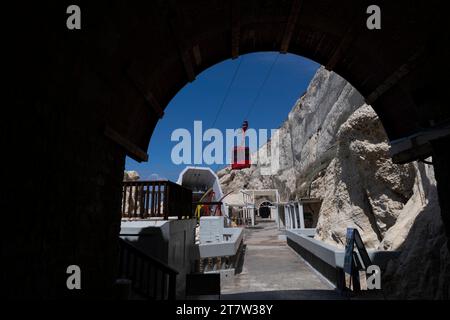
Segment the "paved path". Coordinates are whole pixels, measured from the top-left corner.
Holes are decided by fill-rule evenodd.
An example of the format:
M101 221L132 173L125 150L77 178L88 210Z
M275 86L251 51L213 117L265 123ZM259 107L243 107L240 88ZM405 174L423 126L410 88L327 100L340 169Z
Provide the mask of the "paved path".
M286 244L286 240L273 222L262 222L257 225L258 229L245 229L244 242L246 246L243 266L240 274L235 275L234 279L227 284L222 285L222 299L341 299L340 295L335 291L333 287L304 262L298 254Z

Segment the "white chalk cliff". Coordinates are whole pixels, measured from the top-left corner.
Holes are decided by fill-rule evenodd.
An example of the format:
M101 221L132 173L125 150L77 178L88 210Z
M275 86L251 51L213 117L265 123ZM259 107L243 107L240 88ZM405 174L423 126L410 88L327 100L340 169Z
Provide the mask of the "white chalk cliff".
M259 160L263 164L273 163L271 174L267 174L260 165L239 171L232 171L226 168L218 172L224 192L246 188L278 188L284 201L307 196L317 197L323 199L315 238L337 246L344 246L346 227L355 227L360 231L367 247L372 249L401 251L400 257L390 263L383 277L386 284L386 294L391 297L404 298L436 298L449 297L449 279L450 261L442 226L432 166L421 163L399 165L393 164L388 154L389 148L388 140L381 123L373 109L364 103L363 97L348 83L338 75L320 68L312 80L307 91L297 102L279 129L278 136L262 148L262 156ZM271 143L275 143L276 151L267 156L266 148L271 148Z

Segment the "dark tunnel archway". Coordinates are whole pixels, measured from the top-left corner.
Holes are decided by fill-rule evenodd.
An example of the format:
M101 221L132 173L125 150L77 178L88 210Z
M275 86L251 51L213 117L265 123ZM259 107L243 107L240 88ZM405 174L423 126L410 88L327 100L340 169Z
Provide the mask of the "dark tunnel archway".
M271 209L272 203L268 201L263 201L259 206L258 211L258 215L262 218L269 218L271 213Z
M25 235L11 234L3 252L10 276L4 282L5 290L13 296L52 297L59 296L108 297L114 278L117 255L116 240L120 225L120 186L126 154L140 161L147 160L146 150L154 128L171 98L200 72L221 61L247 53L261 51L291 52L311 59L338 73L358 89L378 114L392 143L394 161L406 162L433 155L438 184L443 219L449 231L449 153L448 122L450 116L444 84L434 82L436 72L449 55L447 44L443 39L448 35L441 1L414 2L402 1L378 2L383 11L382 30L368 30L365 25L367 2L358 0L338 1L289 0L245 1L158 1L132 4L119 0L112 3L98 2L81 4L83 15L82 30L75 32L65 29L65 5L40 5L29 17L25 12L16 24L20 34L12 45L17 51L13 81L14 111L27 110L26 117L18 116L9 124L19 159L35 155L34 170L8 191L11 200L20 203L22 194L27 194L38 215L22 207L20 215L10 223L27 231ZM84 292L70 292L65 288L66 266L75 263L80 264L87 276ZM40 15L48 18L36 21ZM28 146L26 153L20 146Z

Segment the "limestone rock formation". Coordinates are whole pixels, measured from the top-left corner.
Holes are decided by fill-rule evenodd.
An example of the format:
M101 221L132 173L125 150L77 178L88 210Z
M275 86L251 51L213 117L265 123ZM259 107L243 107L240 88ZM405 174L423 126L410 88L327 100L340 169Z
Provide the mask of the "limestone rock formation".
M377 248L383 240L386 232L394 225L400 212L412 194L415 174L413 165L397 165L392 163L388 153L389 148L386 135L379 119L370 106L364 105L353 113L341 127L337 136L335 156L325 171L324 175L314 180L312 186L312 195L323 199L317 229L316 238L326 242L343 246L345 239L347 227L354 227L359 230L368 248Z
M402 251L400 256L389 263L387 270L382 274L382 285L387 298L450 298L450 256L447 249L437 197L436 185L432 166L417 162L404 165L396 165L390 160L388 140L380 121L372 108L364 104L364 99L354 88L338 75L320 68L311 82L306 93L299 99L278 132L278 139L274 139L261 148L262 154L258 159L261 165L273 164L271 174L264 173L261 166L256 166L240 171L231 171L228 167L218 172L224 192L246 188L278 188L283 201L309 196L321 198L322 202L315 238L337 246L343 246L347 226L359 229L366 246L370 249ZM277 151L267 156L267 150L273 145Z
M239 171L231 171L228 167L218 172L224 192L246 188L279 188L282 200L289 200L299 194L305 195L310 182L316 174L327 166L333 157L334 147L336 136L340 127L355 110L363 104L363 98L351 85L338 75L321 67L313 78L306 93L298 100L285 121L278 130L278 139L274 139L260 149L258 162L263 165L268 164L272 165L270 174L266 174L261 166L257 166ZM278 151L269 155L267 148ZM252 155L252 162L255 162L256 156ZM300 189L296 184L301 184Z
M124 171L124 176L123 180L126 181L135 181L140 179L139 173L136 171Z
M396 223L397 218L413 192L415 173L413 165L394 165L388 154L389 147L384 130L376 114L370 106L364 104L363 97L348 83L338 75L320 68L312 80L306 93L299 99L278 131L278 139L272 139L260 153L259 164L276 163L276 170L269 175L263 174L261 165L238 171L231 171L228 167L218 172L224 192L235 191L244 188L278 188L283 202L306 196L318 197L323 200L318 223L316 238L334 245L343 246L347 227L355 227L359 229L368 248L375 248L379 247L386 233ZM264 157L273 142L277 151L269 157Z
M416 177L413 196L408 201L399 215L396 224L387 231L381 247L390 250L397 250L401 252L398 258L389 262L386 270L382 276L383 288L387 297L401 299L450 299L450 257L447 247L447 242L440 213L435 179L432 166L420 163L415 163Z

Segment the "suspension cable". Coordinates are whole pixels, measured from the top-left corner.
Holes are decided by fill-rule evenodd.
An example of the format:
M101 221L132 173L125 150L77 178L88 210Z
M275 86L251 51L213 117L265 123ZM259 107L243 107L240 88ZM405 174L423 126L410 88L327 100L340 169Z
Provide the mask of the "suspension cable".
M261 84L256 96L255 97L249 110L244 118L244 120L248 119L251 114L251 113L254 108L265 85L271 74L272 70L278 59L280 55L281 54L277 54L270 67L262 83Z
M244 58L243 57L243 56L239 58L239 62L235 70L233 75L226 92L224 96L220 106L217 112L211 128L214 128L214 124L215 125L228 97L228 96L233 85L237 75L240 68L240 66Z

